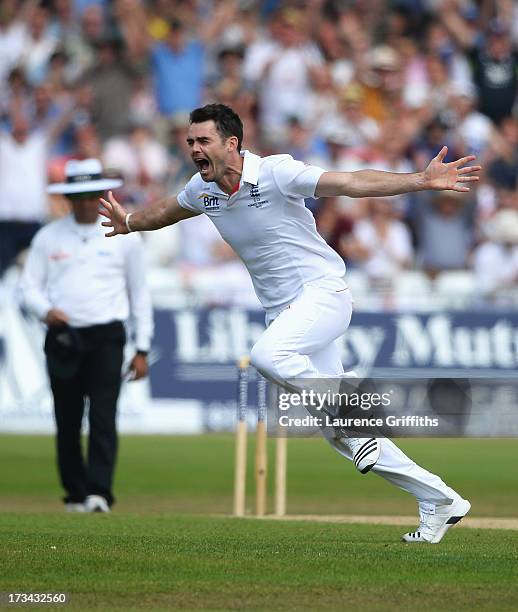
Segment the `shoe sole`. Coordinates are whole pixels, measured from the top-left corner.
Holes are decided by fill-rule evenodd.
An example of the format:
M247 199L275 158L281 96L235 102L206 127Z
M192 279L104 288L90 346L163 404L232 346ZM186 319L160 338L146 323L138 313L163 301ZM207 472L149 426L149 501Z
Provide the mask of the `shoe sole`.
M439 543L450 528L457 524L467 515L471 508L470 502L464 499L461 499L456 502L451 510L451 514L447 518L443 526L439 530L436 535L430 543L434 544Z

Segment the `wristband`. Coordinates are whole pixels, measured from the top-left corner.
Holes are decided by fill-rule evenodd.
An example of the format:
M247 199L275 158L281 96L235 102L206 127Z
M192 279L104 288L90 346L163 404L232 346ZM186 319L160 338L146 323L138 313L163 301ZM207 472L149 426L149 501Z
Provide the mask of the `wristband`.
M134 213L127 213L125 219L125 224L129 234L130 233L132 232L131 226L130 228L129 220L131 216Z
M146 357L148 356L149 351L137 349L136 354L141 356Z

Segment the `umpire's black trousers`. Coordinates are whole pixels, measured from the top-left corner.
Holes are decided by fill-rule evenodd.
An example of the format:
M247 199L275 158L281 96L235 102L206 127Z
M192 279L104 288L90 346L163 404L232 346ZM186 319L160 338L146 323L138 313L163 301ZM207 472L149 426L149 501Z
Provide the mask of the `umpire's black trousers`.
M57 429L57 455L60 478L66 493L65 502L83 502L88 494L102 495L110 505L114 502L112 487L117 450L116 411L121 382L121 372L125 339L124 325L119 321L82 328L49 328L45 344L48 370L53 394ZM89 402L89 433L87 459L85 464L81 446L81 426L87 398Z

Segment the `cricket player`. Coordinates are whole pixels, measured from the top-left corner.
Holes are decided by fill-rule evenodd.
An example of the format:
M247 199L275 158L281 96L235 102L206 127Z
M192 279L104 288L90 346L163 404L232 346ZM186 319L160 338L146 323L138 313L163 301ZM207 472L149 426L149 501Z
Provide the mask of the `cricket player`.
M333 196L380 197L430 189L467 192L471 183L478 180L479 166L466 166L475 156L467 156L450 163L443 163L448 150L444 146L423 172L403 174L371 170L352 172L332 172L294 160L290 155L273 155L262 158L248 151L242 151L243 125L238 115L222 104L210 104L191 112L187 141L197 172L178 195L168 197L145 209L128 214L109 191L108 200L101 199L102 213L107 219L102 225L110 229L106 236L158 229L200 214L206 214L243 261L251 276L256 293L265 310L267 328L251 351L251 363L264 375L282 385L289 378L342 377L344 373L336 340L346 332L352 315L352 298L346 283L344 263L337 253L318 235L312 213L305 207L304 198ZM422 468L410 459L391 441L385 438L345 438L328 440L335 449L353 462L361 474L371 470L416 497L419 505L420 521L418 529L403 536L405 542L438 543L451 526L467 514L471 505L438 477Z

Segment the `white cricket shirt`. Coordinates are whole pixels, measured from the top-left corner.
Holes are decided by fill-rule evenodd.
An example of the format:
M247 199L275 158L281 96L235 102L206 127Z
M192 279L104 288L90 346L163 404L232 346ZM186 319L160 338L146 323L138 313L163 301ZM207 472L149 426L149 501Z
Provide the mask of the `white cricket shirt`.
M48 154L48 142L46 134L40 130L36 130L28 136L27 140L21 144L17 143L9 134L0 132L0 221L41 222L46 218L48 213L46 188L47 184L46 167L46 162Z
M275 155L262 158L247 151L243 151L244 160L241 180L237 192L229 196L222 191L215 182L206 183L197 172L177 197L179 205L193 212L204 213L210 218L225 241L229 243L243 261L249 272L258 298L267 312L274 312L288 306L301 292L304 284L326 277L344 277L345 267L343 260L324 240L317 232L313 214L305 207L304 198L313 197L319 178L325 170L296 161L289 155Z
M21 280L21 291L26 306L42 320L51 308L59 309L69 316L71 327L83 327L130 319L134 331L136 348L143 350L149 349L153 328L151 300L146 281L145 262L142 240L137 233L108 239L104 236L106 229L100 225L102 217L94 224L78 224L71 214L47 225L37 232L32 242Z

